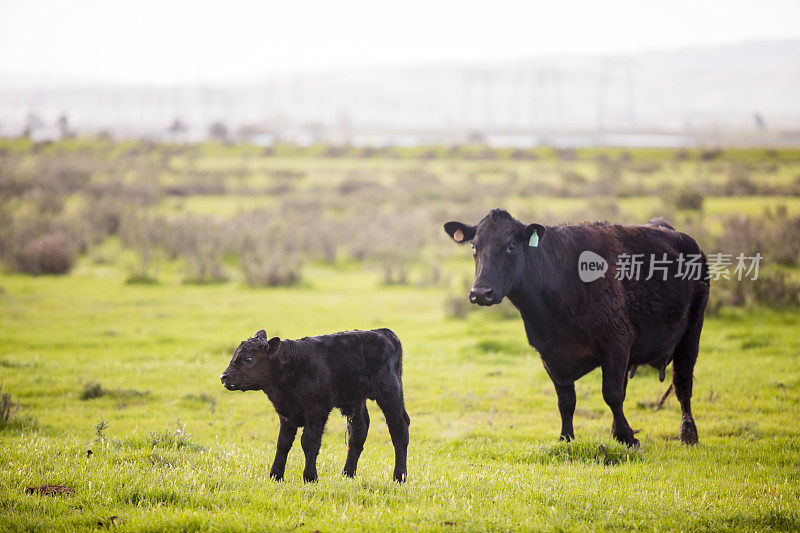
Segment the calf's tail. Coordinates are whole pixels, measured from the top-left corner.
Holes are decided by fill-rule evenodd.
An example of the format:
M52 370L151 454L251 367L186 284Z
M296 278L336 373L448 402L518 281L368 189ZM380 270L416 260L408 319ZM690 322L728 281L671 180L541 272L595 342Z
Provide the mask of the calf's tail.
M381 331L387 336L395 348L394 359L393 361L394 365L394 370L397 374L397 378L401 385L401 399L402 397L402 367L403 351L401 342L395 333L391 329L383 328ZM410 425L410 418L404 406L403 407L403 417L407 425Z

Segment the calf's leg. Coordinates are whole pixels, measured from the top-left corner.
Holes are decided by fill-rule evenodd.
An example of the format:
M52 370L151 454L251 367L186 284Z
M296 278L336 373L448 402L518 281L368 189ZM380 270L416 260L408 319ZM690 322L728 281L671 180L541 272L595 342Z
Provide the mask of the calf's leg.
M385 416L395 452L395 464L393 474L394 481L404 482L407 475L407 450L409 439L409 430L410 420L404 406L402 387L398 382L398 386L391 388L381 397L377 401Z
M562 423L560 438L562 440L569 441L574 440L573 419L576 403L576 396L574 382L566 384L558 384L554 382L555 387L558 399L558 407L561 415Z
M359 458L366 440L370 422L369 416L365 401L355 408L353 413L348 419L348 452L346 461L343 472L345 476L352 477L355 475Z
M301 445L303 449L305 457L305 465L303 475L304 482L315 482L317 478L316 460L320 449L322 436L327 419L329 413L317 413L319 412L305 415L305 424L301 438Z
M278 481L283 480L288 454L293 444L297 431L297 427L281 417L280 420L280 427L275 458L270 473L270 477Z

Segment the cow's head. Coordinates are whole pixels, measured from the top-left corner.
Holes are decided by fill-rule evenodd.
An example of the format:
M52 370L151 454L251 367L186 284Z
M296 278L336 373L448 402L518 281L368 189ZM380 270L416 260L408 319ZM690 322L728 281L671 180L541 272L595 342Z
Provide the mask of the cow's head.
M530 224L526 225L515 219L506 211L494 208L476 227L453 221L445 223L444 228L453 240L460 244L471 242L475 263L475 280L469 294L470 302L481 305L491 305L500 303L505 296L514 289L523 275L529 247L538 246L538 241L544 236L545 227L538 224Z
M227 368L220 376L222 384L229 390L262 390L265 385L265 381L270 379L270 359L278 356L281 340L275 337L268 340L265 330L259 330L255 336L242 342L235 351Z

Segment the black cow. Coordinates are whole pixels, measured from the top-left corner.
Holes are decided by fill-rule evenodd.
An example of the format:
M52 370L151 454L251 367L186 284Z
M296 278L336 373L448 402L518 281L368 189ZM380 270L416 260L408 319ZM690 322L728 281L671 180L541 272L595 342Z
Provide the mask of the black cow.
M644 363L658 368L662 381L667 364L673 362L673 385L682 410L681 441L691 444L697 443L697 432L691 411L692 381L709 289L706 259L695 240L675 230L660 218L645 225L633 226L602 223L550 226L521 223L504 210L494 209L475 226L451 221L444 225L445 231L458 243L472 242L477 274L469 296L471 302L481 305L497 305L506 295L521 314L529 344L539 352L545 369L555 385L562 420L561 439L574 439L573 418L576 401L574 381L600 365L602 369L602 393L613 414L612 435L621 442L638 447L638 442L623 413L628 374ZM583 282L579 274L579 259L585 250L593 253L581 268L597 270ZM639 279L632 279L635 272L617 259L625 258L630 267L632 258L644 259ZM694 258L695 273L688 277L688 259ZM601 272L604 261L608 271Z
M406 479L406 459L410 420L404 405L402 381L402 347L398 338L389 328L369 331L351 331L292 340L268 339L265 331L261 330L238 346L227 368L221 376L222 384L229 390L262 390L272 403L280 419L280 427L275 458L269 475L278 481L283 479L287 457L295 438L298 427L304 427L301 442L305 457L304 480L309 482L317 480L316 461L325 425L332 409L337 407L348 419L348 454L343 474L353 478L367 436L369 420L365 399L375 400L384 413L395 450L394 480L401 482Z

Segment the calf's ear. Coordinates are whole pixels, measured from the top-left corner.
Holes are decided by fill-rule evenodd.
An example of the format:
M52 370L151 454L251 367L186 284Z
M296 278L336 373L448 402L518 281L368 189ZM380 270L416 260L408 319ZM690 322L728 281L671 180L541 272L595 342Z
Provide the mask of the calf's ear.
M528 224L523 231L522 240L532 247L537 247L542 237L544 236L546 229L545 227L539 224Z
M266 355L271 356L276 355L280 346L281 342L280 338L274 337L267 341L266 348Z
M444 229L449 236L455 241L460 244L472 240L475 236L476 230L476 226L471 226L455 221L451 221L444 224Z
M267 338L267 334L266 334L265 330L262 329L257 332L255 336L256 338L265 339Z

